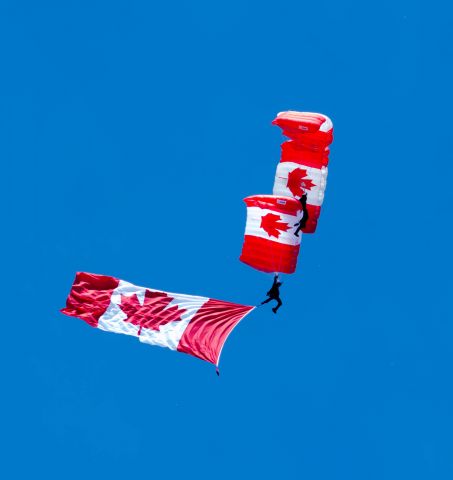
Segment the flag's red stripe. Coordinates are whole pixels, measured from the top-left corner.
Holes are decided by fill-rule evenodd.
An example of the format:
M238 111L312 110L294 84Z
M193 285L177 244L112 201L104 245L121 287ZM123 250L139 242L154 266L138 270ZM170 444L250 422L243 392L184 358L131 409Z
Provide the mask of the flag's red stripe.
M66 303L66 307L61 310L63 314L80 318L96 328L99 319L109 306L112 293L118 286L119 280L113 277L82 272L77 272L74 282Z
M292 273L296 270L297 261L300 245L289 245L280 243L251 235L245 235L243 247L240 259L243 262L259 270L270 273L271 272Z
M177 350L200 358L217 365L222 348L227 338L231 331L242 318L254 308L254 307L226 302L213 299L209 299L198 311L188 324L182 336L178 345Z

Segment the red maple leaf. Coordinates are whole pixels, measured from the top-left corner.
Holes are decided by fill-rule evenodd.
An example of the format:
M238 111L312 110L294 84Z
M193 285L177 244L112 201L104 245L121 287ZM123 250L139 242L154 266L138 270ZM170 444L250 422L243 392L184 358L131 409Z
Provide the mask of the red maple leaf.
M301 168L297 168L288 173L287 186L293 195L293 196L298 197L302 196L306 190L310 190L315 185L308 176L307 170Z
M121 295L121 303L120 308L128 316L124 321L135 325L140 326L138 336L143 328L158 330L160 326L176 320L181 320L181 314L186 311L180 308L176 305L167 308L173 299L164 292L157 292L146 290L143 305L140 304L136 294L129 296Z
M278 215L272 213L268 213L261 218L261 223L260 227L263 228L270 237L273 236L279 238L281 232L285 232L291 227L287 223L281 222L281 217Z

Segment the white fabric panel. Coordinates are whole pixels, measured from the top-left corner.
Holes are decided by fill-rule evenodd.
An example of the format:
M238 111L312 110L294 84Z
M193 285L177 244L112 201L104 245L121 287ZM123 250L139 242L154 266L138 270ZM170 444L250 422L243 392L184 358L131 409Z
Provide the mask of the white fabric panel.
M306 190L307 194L307 203L311 205L321 206L323 202L325 189L327 184L327 179L328 171L327 167L318 168L308 167L292 162L282 162L278 164L274 183L273 192L274 195L293 197L293 194L287 186L288 178L289 173L298 168L301 168L307 171L307 175L304 179L309 179L314 185L310 190Z
M302 217L302 206L301 208L300 215L296 216L289 215L273 211L274 210L264 209L257 207L247 207L247 219L245 231L245 235L250 235L289 245L299 245L301 241L301 236L296 236L294 233L297 227L294 225L299 222ZM261 226L262 217L269 213L280 216L279 222L288 224L290 228L286 232L282 231L279 231L280 234L278 238L269 235Z

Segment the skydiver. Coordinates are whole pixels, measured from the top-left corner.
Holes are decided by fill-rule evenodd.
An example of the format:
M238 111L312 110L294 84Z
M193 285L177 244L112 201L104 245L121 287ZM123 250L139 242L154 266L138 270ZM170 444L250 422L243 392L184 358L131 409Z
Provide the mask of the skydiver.
M280 297L280 295L279 288L282 284L283 283L278 281L278 276L277 272L274 276L274 279L273 284L270 290L265 294L269 297L268 299L261 302L261 305L265 304L271 301L271 300L275 300L277 301L277 305L271 309L275 314L282 304Z
M295 236L299 236L299 231L305 227L309 217L308 212L306 205L307 199L307 194L305 191L299 200L302 206L303 216L301 220L297 223L293 225L298 227L297 228L295 232L294 231Z

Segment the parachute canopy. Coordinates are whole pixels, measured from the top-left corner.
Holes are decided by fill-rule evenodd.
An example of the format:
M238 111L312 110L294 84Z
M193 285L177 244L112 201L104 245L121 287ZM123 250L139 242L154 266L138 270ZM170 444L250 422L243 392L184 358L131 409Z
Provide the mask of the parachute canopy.
M244 241L240 260L252 267L263 272L272 272L291 273L295 272L300 246L300 237L295 235L296 227L301 218L301 203L295 199L290 197L267 195L254 195L244 199L247 206L247 217Z
M313 233L316 229L327 182L329 155L330 151L328 146L333 142L333 127L332 122L327 116L317 113L287 111L279 113L272 123L281 127L284 135L291 139L281 144L281 158L276 172L273 190L274 195L292 196L299 199L305 192L307 195L307 201L308 221L303 229L303 233Z

